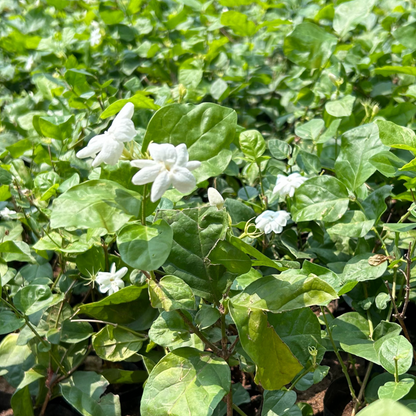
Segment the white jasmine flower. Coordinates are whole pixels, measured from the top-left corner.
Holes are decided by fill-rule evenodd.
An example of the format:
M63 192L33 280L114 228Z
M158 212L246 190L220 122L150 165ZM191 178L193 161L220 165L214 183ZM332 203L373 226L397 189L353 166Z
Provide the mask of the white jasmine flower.
M27 71L29 71L32 67L34 63L34 59L33 55L30 55L26 62L24 69Z
M209 203L211 206L215 206L219 209L222 209L224 205L224 200L222 196L215 188L211 187L209 188L208 189L208 197Z
M0 217L6 220L8 220L13 219L9 216L17 214L17 212L13 210L11 210L6 207L4 209L0 211Z
M114 262L110 268L110 272L98 272L95 281L100 285L99 289L101 293L106 293L106 291L110 295L116 292L120 289L124 287L124 282L122 279L128 271L127 267L123 267L118 271L116 271L116 265Z
M257 217L255 221L256 225L256 228L262 231L266 234L273 232L277 234L282 232L285 225L286 227L287 222L290 218L290 214L285 211L275 211L267 210Z
M100 42L102 37L98 22L93 21L91 24L93 27L93 29L90 34L90 43L91 47L93 47L97 45L99 45Z
M124 149L124 142L128 142L132 140L136 134L133 121L131 119L134 113L134 105L131 103L127 103L120 111L114 120L108 131L103 134L98 135L92 138L86 147L77 153L77 157L80 158L95 157L92 166L95 167L99 166L102 162L112 165L117 163Z
M189 161L189 155L186 145L182 143L175 147L171 144L163 144L151 143L148 148L149 153L153 160L135 160L131 162L132 166L142 169L132 177L132 182L136 185L142 185L153 182L150 201L155 202L173 185L180 193L189 193L196 185L196 179L190 171L199 167L202 162L196 161Z
M293 197L296 189L308 179L303 177L298 173L292 173L291 175L287 176L282 175L278 174L276 184L273 190L273 194L277 193L280 197L285 198L286 196Z

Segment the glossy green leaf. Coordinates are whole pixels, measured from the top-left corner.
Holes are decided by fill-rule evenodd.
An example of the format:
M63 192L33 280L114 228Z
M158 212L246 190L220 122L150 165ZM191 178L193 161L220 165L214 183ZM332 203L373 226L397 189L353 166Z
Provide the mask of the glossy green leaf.
M51 228L68 227L74 227L82 229L95 228L105 228L109 233L113 233L119 229L132 218L139 215L141 203L141 196L134 192L123 187L112 181L102 180L91 180L75 186L54 200L52 208L51 223ZM68 206L71 206L71 215L68 215Z
M25 387L16 391L11 398L10 403L13 410L13 414L21 416L34 416L32 400L28 386Z
M87 322L72 322L69 320L65 320L62 324L60 335L60 339L62 342L69 343L73 344L89 338L94 332L92 326Z
M405 378L397 382L388 382L379 388L378 395L380 399L391 399L396 401L402 398L407 395L415 383L415 380L411 378Z
M310 22L305 22L296 26L293 32L285 38L284 43L283 50L288 59L298 65L308 68L321 68L327 63L333 52L337 43L337 38L320 27Z
M143 330L149 328L154 319L157 315L157 311L151 308L148 298L147 290L134 286L128 286L110 295L99 301L86 304L79 306L78 314L85 314L94 318L124 325L127 324L134 330Z
M104 360L114 362L126 360L140 350L144 340L144 337L140 337L120 327L114 327L110 325L107 325L92 337L92 344L97 355Z
M382 263L376 266L371 265L369 261L373 254L371 253L366 253L354 257L348 261L344 268L342 275L342 279L345 281L364 281L373 280L378 278L383 275L387 268L387 262Z
M392 66L388 65L383 67L375 68L374 70L375 74L385 76L387 77L392 75L399 74L403 74L415 76L416 74L416 68L412 66Z
M54 116L50 117L42 116L35 116L33 119L33 124L38 133L46 138L50 138L58 140L63 140L72 137L72 126L75 120L74 116L70 116Z
M59 295L57 294L53 295L49 287L45 285L31 284L20 289L13 298L14 306L26 315L30 315L41 310L49 307L63 300L64 296L63 294Z
M298 125L295 129L295 134L303 139L315 141L319 136L325 125L324 121L321 119L313 119L304 124L300 125Z
M263 388L270 390L278 390L286 384L290 382L293 378L303 367L292 353L288 347L277 334L273 328L268 325L267 316L261 310L251 309L251 305L243 306L237 306L233 304L230 310L231 315L237 327L242 346L247 353L256 365L256 369L255 382L262 385Z
M378 401L371 404L367 407L360 411L356 416L389 416L393 415L408 416L412 416L414 415L413 411L409 409L405 406L393 400L389 399L382 399Z
M278 275L263 277L255 281L251 284L242 292L231 299L232 305L254 309L258 309L271 312L276 313L302 308L308 306L325 304L338 297L333 288L322 280L316 277L312 277L306 278L302 275L296 276L292 283L286 280L280 279ZM279 296L274 295L278 292Z
M219 240L224 239L228 223L228 217L225 210L219 210L215 207L200 207L202 208L186 209L181 211L169 210L160 210L158 216L167 221L173 231L173 242L170 254L164 266L164 270L169 274L175 275L179 277L189 285L196 295L200 296L206 299L212 299L219 296L218 289L218 281L221 271L218 266L214 266L207 263L206 259Z
M210 253L209 258L214 264L221 264L225 266L231 273L235 273L242 274L247 273L251 268L252 263L248 255L241 251L236 247L230 243L226 241L219 241L215 247Z
M257 32L258 28L252 20L248 20L247 15L234 10L232 11L225 11L221 16L221 24L225 26L230 27L236 35L241 36L246 36L251 37Z
M236 128L237 116L234 110L210 103L204 103L197 106L189 104L174 104L166 106L157 111L150 121L147 129L143 144L145 150L151 141L158 143L171 143L176 146L181 143L185 143L188 148L190 160L194 160L205 161L217 155L222 149L227 148L234 138Z
M334 101L330 101L325 104L325 108L328 114L334 117L349 117L352 113L353 108L356 97L348 95L341 99Z
M148 379L143 394L140 408L142 416L164 416L168 414L174 416L190 415L195 416L210 416L219 402L229 391L231 387L231 376L229 367L225 361L208 352L203 352L190 348L182 348L174 351L165 356L153 369Z
M106 108L100 116L103 119L107 118L116 114L129 102L133 103L136 109L149 109L156 110L160 107L155 104L153 100L145 95L144 93L138 92L132 97L128 99L121 99L114 102L108 107Z
M165 261L168 257L171 249L173 238L173 233L171 228L164 220L160 220L151 225L129 224L122 228L118 234L117 239L117 243L122 260L130 266L140 270L152 271L158 269Z
M400 149L404 149L414 151L416 151L416 136L414 132L409 128L400 126L392 122L388 121L381 120L377 120L377 125L379 129L379 135L381 141L384 145Z
M387 340L382 344L379 350L379 357L381 365L390 373L394 374L396 370L396 364L397 366L397 374L400 375L406 373L412 364L413 358L413 348L409 341L404 336L398 335Z
M258 160L262 156L266 149L266 143L261 133L256 130L246 130L240 134L239 138L239 142L241 150L244 154L254 160Z
M76 371L71 377L61 382L60 387L62 395L68 403L69 403L84 416L121 416L121 410L118 396L111 393L102 396L109 384L107 380L103 376L91 371Z
M355 128L345 133L342 137L341 146L341 150L335 164L335 169L337 176L350 190L354 191L362 185L376 170L373 164L369 161L370 157L375 155L382 151L388 150L388 147L383 145L380 140L377 126L374 124L367 124Z
M386 151L384 152L380 152L375 154L369 158L369 162L380 172L385 176L390 177L394 177L400 168L402 168L405 162L405 161L401 159L391 152Z
M29 245L23 241L5 241L0 244L0 253L3 253L2 258L7 262L15 261L28 262L34 263L35 260L31 253Z
M361 238L366 236L373 226L375 221L373 220L368 220L362 211L347 211L344 215L339 221L332 223L327 224L326 228L329 235L341 235L345 237L357 238Z
M376 2L375 0L370 0L363 2L360 0L354 0L337 5L335 9L335 13L334 17L333 26L334 30L342 37L348 32L352 30L359 24L365 21L366 18L374 6Z
M302 416L302 412L300 408L296 404L297 394L293 391L284 391L280 390L276 391L270 391L266 390L263 394L263 403L261 416Z
M151 280L149 282L149 294L152 307L157 308L162 308L166 311L171 311L179 309L195 309L195 298L190 287L181 279L178 277L170 275L162 277L159 281Z
M2 310L1 312L0 310L0 334L7 334L16 330L20 328L24 325L25 322L23 318L19 318L14 312L6 310Z
M331 176L324 175L310 179L302 184L296 191L294 198L294 204L292 208L292 214L295 222L314 220L322 220L328 222L332 222L341 218L348 208L349 200L349 194L347 188L337 179Z

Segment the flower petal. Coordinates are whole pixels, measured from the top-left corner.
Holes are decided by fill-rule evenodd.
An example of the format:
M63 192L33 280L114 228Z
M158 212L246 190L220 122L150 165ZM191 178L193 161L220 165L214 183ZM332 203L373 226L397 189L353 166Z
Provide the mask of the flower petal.
M98 157L94 161L92 165L94 168L100 164L104 161L106 163L110 165L115 165L118 161L124 149L123 143L118 142L114 140L106 140L100 153Z
M122 123L114 124L110 127L109 132L113 135L114 139L118 141L119 142L127 142L132 141L136 134L135 126L134 128L134 123L130 120L123 120Z
M136 185L143 185L155 181L158 175L160 174L162 167L159 163L155 163L154 165L147 167L146 167L142 169L134 175L132 179L132 183Z
M149 152L152 158L156 161L170 164L173 166L176 161L177 155L175 148L172 144L165 143L163 144L151 143L148 147Z
M103 133L102 135L98 135L94 137L91 139L86 147L77 152L76 156L81 159L94 156L101 150L106 140L106 137Z
M179 192L183 193L187 193L192 191L196 184L196 179L188 169L179 166L175 166L170 172L170 177L173 185Z
M117 271L114 275L115 279L118 280L123 281L120 279L125 276L128 270L128 268L126 267L122 267L121 269Z
M189 155L186 144L182 143L177 146L176 147L176 151L177 155L176 164L180 166L186 167L186 165L189 159Z
M157 177L154 182L152 186L151 193L151 202L155 202L160 199L163 195L169 188L171 186L171 182L168 171L164 170Z
M200 167L201 166L201 162L199 161L191 161L186 164L186 168L191 171L196 169Z
M130 102L127 102L119 112L115 118L113 122L113 125L122 121L123 122L126 120L131 120L132 117L134 113L134 104Z
M152 167L150 166L160 165L159 163L152 160L146 159L137 159L139 160L134 160L130 162L132 166L139 168Z

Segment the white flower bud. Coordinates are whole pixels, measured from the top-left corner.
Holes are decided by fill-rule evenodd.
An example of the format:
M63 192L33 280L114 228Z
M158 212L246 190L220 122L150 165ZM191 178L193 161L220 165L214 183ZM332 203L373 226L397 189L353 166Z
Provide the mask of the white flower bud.
M216 188L211 187L209 188L208 189L208 197L209 203L211 206L215 206L219 209L222 209L224 205L224 200L220 193L215 189Z

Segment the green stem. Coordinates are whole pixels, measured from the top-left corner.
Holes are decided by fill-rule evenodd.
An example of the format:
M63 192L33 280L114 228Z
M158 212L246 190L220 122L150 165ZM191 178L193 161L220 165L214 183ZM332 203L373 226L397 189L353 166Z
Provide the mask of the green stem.
M288 389L288 391L289 391L293 390L298 382L307 374L313 369L316 367L313 365L311 365L311 366L305 369L304 370L300 375L296 378Z
M395 371L394 376L396 384L397 383L399 382L398 365L398 361L394 356L393 360L394 358L395 366Z
M45 348L49 350L49 354L52 359L65 375L69 374L67 372L60 362L55 357L50 349L50 344L45 341L39 334L33 326L26 315L20 313L11 303L7 302L4 298L0 298L6 305L16 313L19 317L24 319L26 324L36 337L44 346Z
M321 310L326 327L327 332L331 343L338 360L342 368L342 370L347 380L347 381L352 398L355 402L357 402L357 398L347 369L339 352L334 340L332 336L332 332L328 323L326 316L324 307L320 306Z
M265 194L263 184L263 179L261 171L261 165L262 164L258 163L257 164L259 171L260 186L261 192L261 199L262 205L263 205L265 210L267 210L267 199L265 196Z
M389 322L391 318L391 316L393 312L393 302L395 298L396 294L396 290L397 272L397 267L394 267L393 276L393 280L391 292L392 299L390 301L390 305L388 313L386 319L387 322Z
M240 409L236 404L232 403L232 407L239 415L243 416L247 416L247 414Z
M389 257L389 254L386 247L384 242L382 238L376 228L377 227L372 227L372 229L376 235L377 237L380 241L382 247L384 251L386 256Z

